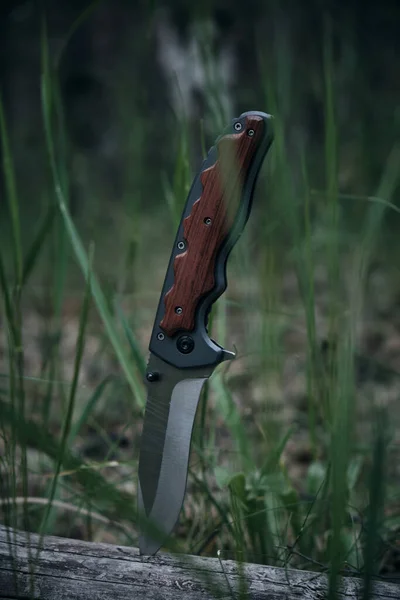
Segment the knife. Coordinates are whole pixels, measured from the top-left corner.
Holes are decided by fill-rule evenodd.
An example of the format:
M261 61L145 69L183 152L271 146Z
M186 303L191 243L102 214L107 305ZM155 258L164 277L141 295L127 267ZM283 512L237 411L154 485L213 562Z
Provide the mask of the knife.
M243 230L249 216L256 179L265 156L272 142L271 115L256 111L242 113L218 138L208 154L192 184L177 233L162 291L149 344L150 356L146 372L147 399L140 448L138 475L138 491L139 547L141 554L152 555L163 545L176 525L185 495L192 432L198 403L203 385L220 362L234 358L235 354L224 349L208 336L207 321L211 306L226 289L226 264L228 256Z

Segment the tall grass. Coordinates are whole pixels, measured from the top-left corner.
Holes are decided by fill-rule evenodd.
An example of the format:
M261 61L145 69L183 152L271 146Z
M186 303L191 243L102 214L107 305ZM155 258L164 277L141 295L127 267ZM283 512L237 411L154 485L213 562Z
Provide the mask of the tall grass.
M395 208L391 203L398 182L400 153L396 146L382 163L382 177L377 190L371 190L355 241L347 235L344 200L338 183L340 134L336 113L335 71L328 24L322 45L325 124L324 140L325 188L315 192L307 145L301 141L293 152L288 98L293 90L287 74L292 72L293 50L276 38L277 65L266 61L260 49L260 108L273 113L275 141L259 183L254 212L261 218L251 221L233 253L228 270L228 282L255 283L256 298L250 287L236 299L228 292L218 302L210 317L209 331L221 345L229 345L239 338L237 363L219 366L204 389L193 445L200 468L194 462L189 473L190 488L195 490L187 499L181 518L185 530L180 549L196 553L216 553L246 561L324 571L329 574L329 598L335 598L340 575L352 573L365 578L365 598L369 597L372 578L380 574L380 544L391 531L386 519L391 500L385 467L390 459L390 430L384 408L379 410L373 430L364 441L357 438L357 344L370 265L384 230L384 215ZM69 148L57 71L49 56L46 27L43 23L41 42L43 128L49 167L48 200L31 247L24 247L20 221L21 206L7 131L7 117L0 103L0 127L5 185L11 225L11 248L0 247L0 279L9 368L0 391L0 426L5 452L0 464L1 512L4 523L43 534L62 529L59 509L66 501L79 519L84 514L88 531L93 530L93 515L127 543L137 543L135 485L122 490L124 467L129 483L136 479L137 452L128 459L111 459L119 444L101 424L103 398L128 406L130 417L124 428L134 427L146 401L142 381L147 353L138 336L142 313L133 318L122 306L130 268L135 270L139 282L148 265L140 250L146 214L138 198L126 193L125 204L135 203L124 233L129 242L125 248L127 259L118 261L120 277L109 298L90 258L89 243L80 234L69 210L70 173L68 163ZM72 381L63 383L62 357L56 341L36 380L40 408L31 415L30 382L24 371L24 299L30 297L29 283L36 273L41 254L52 248L52 331L55 341L62 335L71 253L80 270L82 297ZM285 387L283 340L294 316L304 327L306 412L292 424L276 416L274 389ZM187 118L176 119L176 157L172 176L159 179L163 194L162 218L168 214L171 245L196 165L190 165L191 128ZM79 376L85 356L85 338L90 327L89 300L96 313L108 351L117 358L119 375L106 373L80 407ZM202 36L202 53L208 84L205 117L217 134L233 115L225 115L214 74L211 44ZM308 430L310 457L302 480L291 475L288 446L299 441L298 431ZM90 463L77 454L76 444L92 426L107 446L104 462ZM322 336L318 328L319 297L315 288L315 271L321 266L326 274L328 299ZM286 273L294 273L296 281L294 315L283 308L282 290ZM29 454L39 452L40 492L46 500L44 506L32 497L33 468ZM143 135L128 140L126 150L137 160ZM141 115L129 115L122 100L121 114L140 129ZM217 448L223 430L230 440L226 448ZM242 389L234 383L247 375L248 381ZM278 413L284 410L285 398L281 393ZM117 470L117 480L101 470ZM142 315L150 332L151 316ZM60 440L52 431L56 419ZM160 257L160 266L167 265L168 257ZM134 184L127 173L127 187ZM350 270L351 286L345 283Z

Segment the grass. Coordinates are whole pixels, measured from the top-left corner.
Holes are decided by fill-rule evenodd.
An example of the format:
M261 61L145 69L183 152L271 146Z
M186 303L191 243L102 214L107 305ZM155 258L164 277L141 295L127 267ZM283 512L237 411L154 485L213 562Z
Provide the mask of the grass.
M213 310L209 326L214 338L227 347L237 344L238 360L218 368L205 387L193 442L194 457L189 474L189 489L176 538L181 550L281 566L328 572L330 598L334 599L341 574L352 574L366 579L364 598L369 598L371 581L388 571L389 553L400 524L393 477L396 424L388 419L394 405L385 405L376 386L368 388L369 399L357 380L360 334L367 325L371 268L381 253L388 213L395 220L400 154L396 144L382 161L380 183L365 196L341 191L339 183L340 131L336 115L335 70L327 25L321 74L325 126L323 147L325 178L323 189L304 142L294 147L289 125L292 107L280 101L290 96L293 53L287 45L280 49L278 64L266 64L260 51L261 101L274 116L275 141L259 183L253 217L233 253L228 272L229 288ZM41 40L43 132L49 164L47 201L30 247L25 246L21 222L22 208L7 128L7 115L0 103L0 127L5 185L11 228L10 244L0 246L0 279L7 361L0 391L1 462L1 522L30 531L71 535L76 531L90 539L108 535L116 542L137 544L136 507L137 440L145 399L142 379L146 358L146 345L168 254L195 166L190 164L191 129L185 117L176 121L176 155L171 176L161 177L159 217L143 209L134 197L131 217L124 229L123 255L109 259L119 263L118 277L110 284L95 256L103 250L83 237L70 212L71 175L68 165L68 141L57 71L49 59L46 28L43 23ZM51 306L41 325L51 346L40 358L38 371L27 375L25 337L33 284L45 280L42 302ZM202 36L202 54L210 87L205 115L216 131L232 117L223 113L207 37ZM72 268L75 276L80 271L70 378L66 377L64 338ZM297 354L284 339L295 331L304 363L288 377L286 357ZM290 377L303 376L304 408L293 406ZM106 366L92 383L81 383L85 365L103 361ZM309 453L299 475L293 465L293 447L303 443ZM349 204L365 200L356 229L346 214ZM159 253L149 256L155 217L161 233ZM100 447L90 460L85 444L92 436ZM75 516L71 530L61 513L67 504ZM137 158L140 149L130 137L126 148ZM294 279L288 299L283 295L288 275ZM324 273L323 291L318 290L317 269ZM127 451L120 449L127 435L131 442ZM127 189L124 206L129 206L131 195ZM144 143L144 127L136 143ZM132 115L133 122L140 125L140 115ZM160 270L154 276L149 260ZM133 294L128 288L133 269ZM51 264L42 258L51 252ZM91 362L94 339L97 347Z

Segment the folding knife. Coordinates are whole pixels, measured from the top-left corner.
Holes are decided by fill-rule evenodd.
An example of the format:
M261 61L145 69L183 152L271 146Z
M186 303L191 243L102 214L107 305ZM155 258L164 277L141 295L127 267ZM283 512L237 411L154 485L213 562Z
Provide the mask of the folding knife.
M192 432L199 398L204 383L220 362L235 357L234 353L225 350L208 336L207 321L211 306L226 289L226 264L229 253L241 234L249 216L256 179L265 156L272 142L271 116L261 112L253 111L242 113L221 135L210 150L193 183L185 206L167 271L149 345L150 355L146 373L147 398L141 442L138 473L138 511L140 532L139 547L142 554L154 555L171 533L178 519L185 493Z

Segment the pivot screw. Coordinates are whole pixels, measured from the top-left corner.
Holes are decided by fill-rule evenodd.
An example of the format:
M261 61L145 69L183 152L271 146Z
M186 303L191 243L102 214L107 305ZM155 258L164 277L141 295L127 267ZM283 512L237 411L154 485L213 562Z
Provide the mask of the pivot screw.
M204 220L205 225L210 226L212 222L211 218L207 217Z
M247 131L247 135L250 137L253 137L255 133L254 129L250 129Z
M158 332L157 338L159 341L163 341L165 337L163 333L161 331L159 334Z
M180 241L179 243L178 241L177 248L180 250L184 250L185 248L185 243L182 241Z
M237 131L241 131L242 127L242 124L240 122L236 122L234 126L234 129Z
M153 372L148 372L146 375L146 379L150 382L155 382L159 380L160 378L160 373L159 373L155 371Z
M175 313L179 315L180 315L184 312L183 311L182 307L178 306L176 307L175 308Z
M177 341L177 348L180 352L184 354L188 354L192 352L194 348L195 344L193 338L190 336L184 335L180 337L179 337Z

